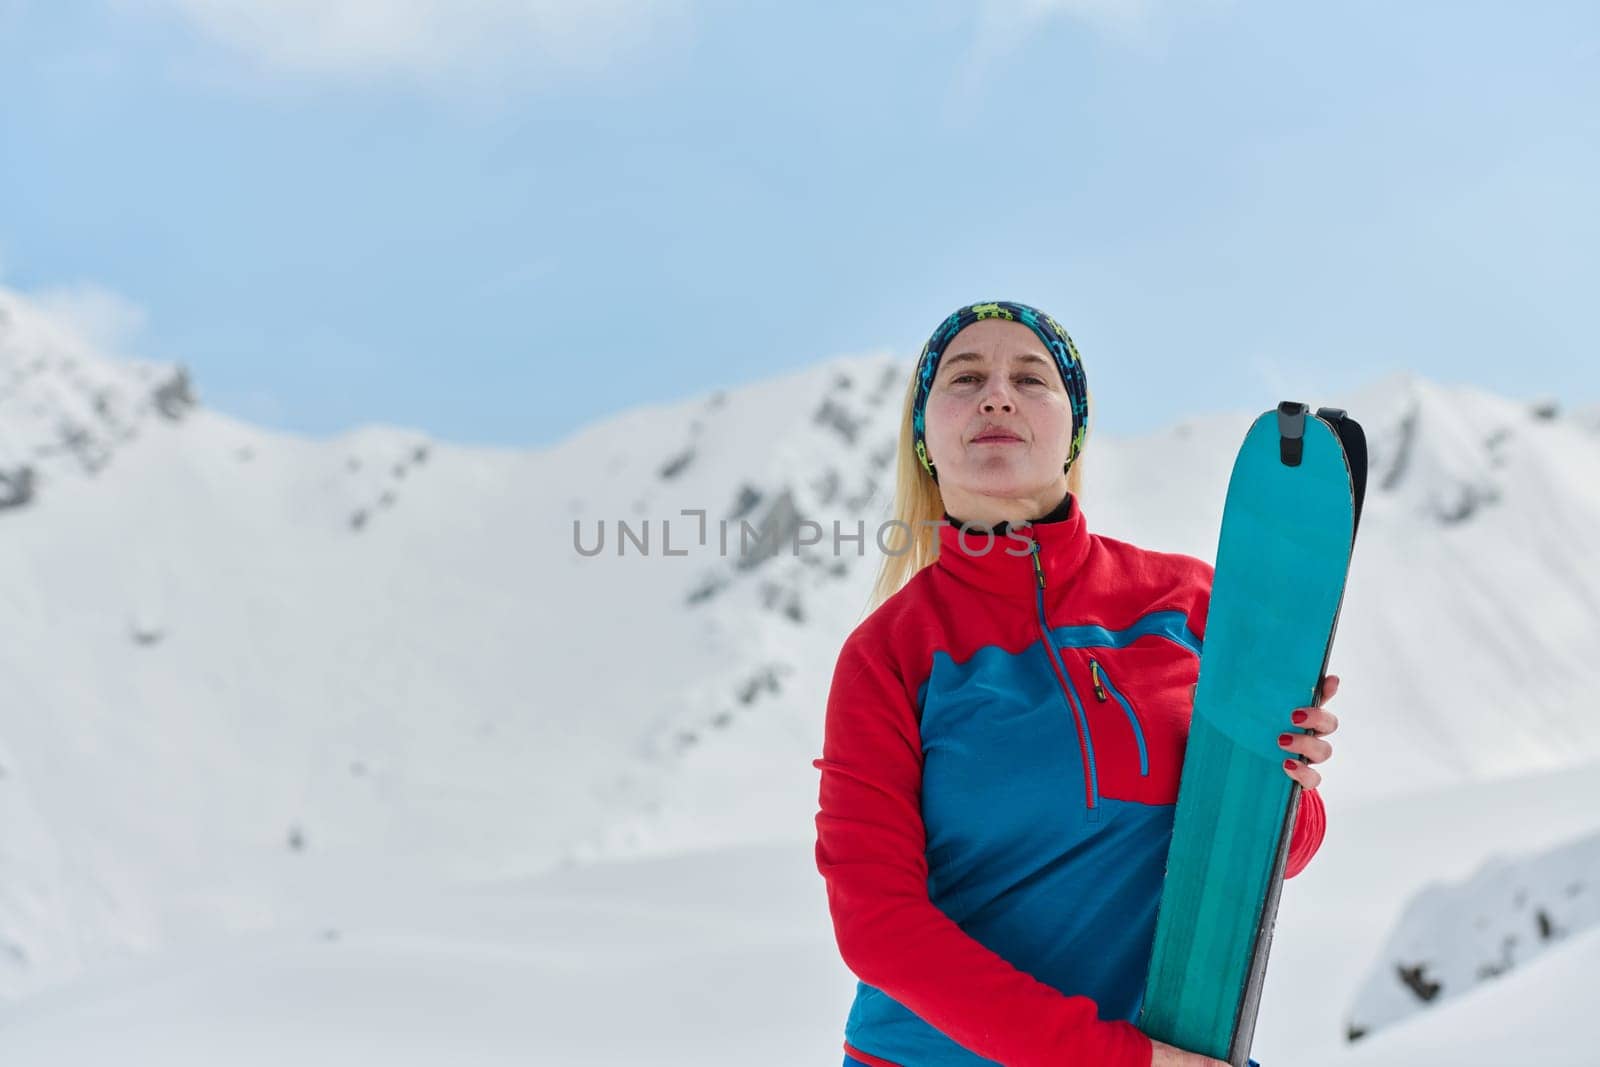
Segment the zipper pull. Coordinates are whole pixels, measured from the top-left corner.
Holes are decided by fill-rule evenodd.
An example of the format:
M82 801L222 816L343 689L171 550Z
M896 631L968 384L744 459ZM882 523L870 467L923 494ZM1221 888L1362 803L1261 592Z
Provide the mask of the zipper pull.
M1037 540L1032 540L1030 550L1037 581L1039 588L1041 589L1045 588L1045 576L1040 559L1040 547Z
M1101 672L1097 660L1091 658L1090 662L1092 683L1095 695L1100 702L1106 702L1108 697L1101 683Z

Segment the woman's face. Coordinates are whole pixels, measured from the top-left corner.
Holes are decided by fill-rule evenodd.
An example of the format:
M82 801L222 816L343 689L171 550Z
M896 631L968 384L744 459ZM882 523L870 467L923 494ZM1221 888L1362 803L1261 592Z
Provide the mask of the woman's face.
M937 468L938 484L948 504L952 497L970 494L1011 498L1045 497L1065 489L1063 469L1074 429L1069 398L1054 359L1031 329L1012 320L986 319L963 328L946 347L925 406L925 438L930 460Z

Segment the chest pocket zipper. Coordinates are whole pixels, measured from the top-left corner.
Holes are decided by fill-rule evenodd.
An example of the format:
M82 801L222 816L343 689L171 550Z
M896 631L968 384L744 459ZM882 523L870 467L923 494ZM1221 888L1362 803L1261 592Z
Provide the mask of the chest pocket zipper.
M1141 776L1147 777L1149 768L1147 748L1141 725L1135 712L1126 698L1115 686L1097 659L1091 657L1090 662L1091 677L1096 698L1103 703L1107 700L1107 689L1123 708L1132 727L1138 747Z

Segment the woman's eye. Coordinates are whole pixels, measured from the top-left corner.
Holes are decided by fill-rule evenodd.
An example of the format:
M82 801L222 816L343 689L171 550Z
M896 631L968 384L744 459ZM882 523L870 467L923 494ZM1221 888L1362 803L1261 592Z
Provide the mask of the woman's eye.
M980 380L982 376L972 373L964 373L950 379L950 384L954 385L962 383L969 380ZM1032 375L1025 375L1016 379L1021 383L1044 384L1043 379Z

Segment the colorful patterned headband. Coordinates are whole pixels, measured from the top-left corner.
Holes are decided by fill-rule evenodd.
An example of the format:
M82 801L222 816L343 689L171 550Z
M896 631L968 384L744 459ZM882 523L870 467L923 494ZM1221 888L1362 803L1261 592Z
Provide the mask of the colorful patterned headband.
M912 414L914 450L923 468L937 480L935 469L928 457L925 441L925 407L940 359L951 340L966 326L983 319L1002 319L1019 322L1033 330L1054 357L1069 396L1075 430L1064 469L1068 470L1079 454L1086 434L1087 414L1087 385L1081 360L1069 335L1051 316L1029 306L1009 301L998 301L965 306L943 321L922 348L917 367L917 387Z

